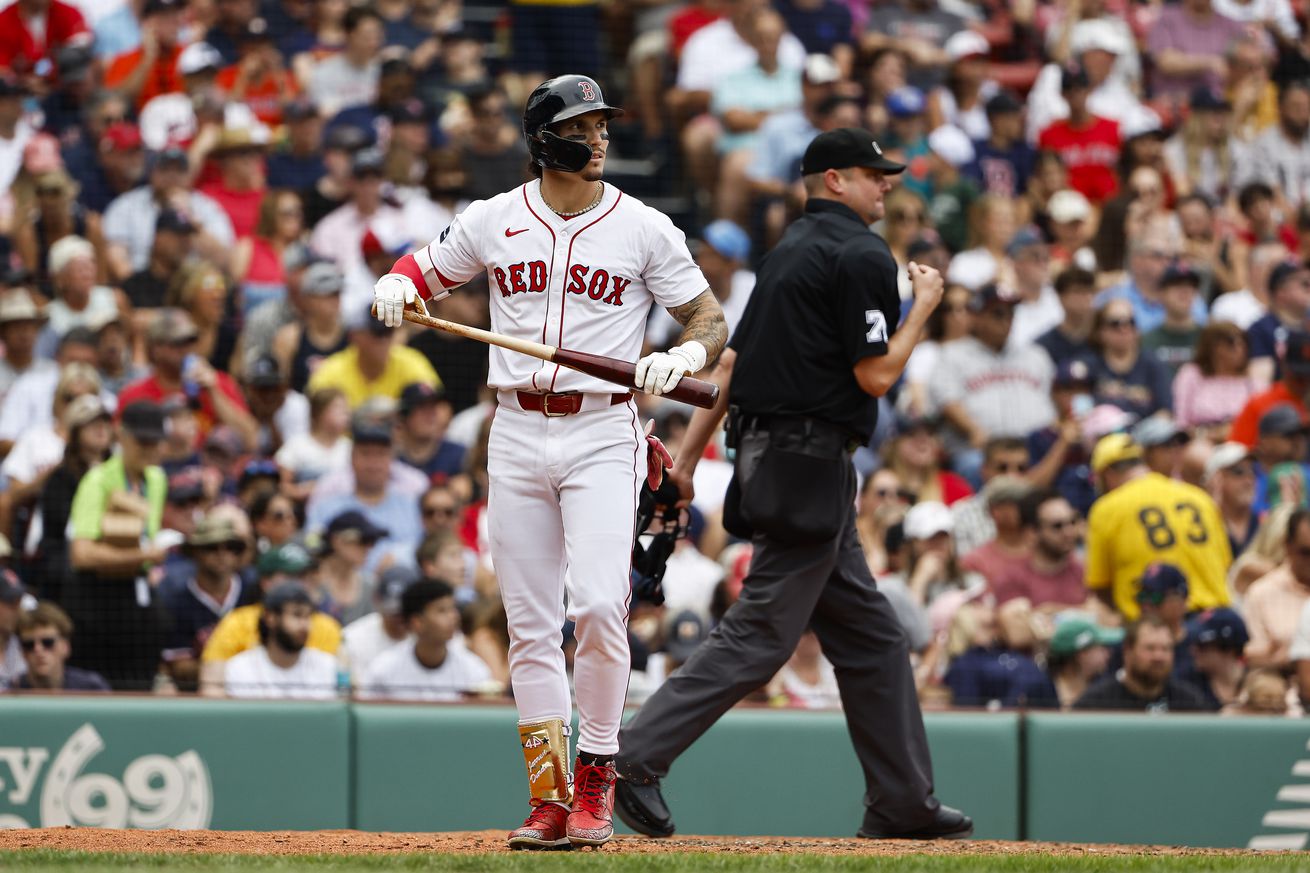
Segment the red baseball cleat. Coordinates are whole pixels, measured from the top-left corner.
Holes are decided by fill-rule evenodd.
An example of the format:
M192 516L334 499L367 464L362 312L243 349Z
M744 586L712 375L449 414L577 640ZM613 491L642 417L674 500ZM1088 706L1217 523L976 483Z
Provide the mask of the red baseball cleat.
M571 811L568 808L556 803L541 803L533 809L521 827L509 834L508 843L511 849L539 849L566 848L570 846L566 823Z
M601 846L613 837L612 811L616 773L612 766L587 765L579 763L576 769L574 788L574 809L567 817L567 834L569 842L575 846Z

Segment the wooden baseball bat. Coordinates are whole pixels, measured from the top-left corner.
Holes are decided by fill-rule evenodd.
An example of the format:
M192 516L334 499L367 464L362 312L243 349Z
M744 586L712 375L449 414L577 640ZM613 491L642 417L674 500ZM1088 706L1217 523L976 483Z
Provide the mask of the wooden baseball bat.
M411 310L405 310L403 316L406 321L518 352L542 360L560 365L633 390L636 364L616 358L572 350L520 339L442 319ZM713 408L718 399L719 387L711 382L684 376L673 390L664 396L706 409Z

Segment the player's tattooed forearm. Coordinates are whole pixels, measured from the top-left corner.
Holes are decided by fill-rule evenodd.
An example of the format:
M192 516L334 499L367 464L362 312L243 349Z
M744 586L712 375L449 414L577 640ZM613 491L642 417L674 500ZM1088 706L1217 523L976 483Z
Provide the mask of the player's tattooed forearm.
M708 362L713 363L717 358L728 338L727 326L720 304L711 291L707 288L703 293L687 303L667 310L684 329L679 339L679 344L690 341L697 341L706 349Z

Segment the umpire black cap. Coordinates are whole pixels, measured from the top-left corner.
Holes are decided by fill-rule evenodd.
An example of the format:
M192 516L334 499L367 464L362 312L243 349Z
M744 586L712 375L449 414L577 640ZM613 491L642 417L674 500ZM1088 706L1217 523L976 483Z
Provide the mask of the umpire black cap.
M563 138L547 129L552 125L592 111L605 111L607 119L623 114L623 109L606 104L599 85L592 79L586 76L571 74L554 78L541 83L529 96L523 116L523 131L532 161L543 168L573 173L583 170L591 160L592 149L588 144Z
M892 161L885 157L881 148L876 142L872 133L864 128L839 128L819 134L808 146L802 159L801 173L806 176L824 172L829 169L844 169L854 167L864 167L881 171L892 175L901 173L906 169L905 165Z

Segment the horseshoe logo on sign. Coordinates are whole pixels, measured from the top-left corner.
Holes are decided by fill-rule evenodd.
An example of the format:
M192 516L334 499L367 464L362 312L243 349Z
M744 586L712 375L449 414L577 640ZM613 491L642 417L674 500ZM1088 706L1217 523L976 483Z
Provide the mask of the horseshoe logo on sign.
M591 102L595 100L595 91L591 83L583 80L580 84L580 91L584 101Z

